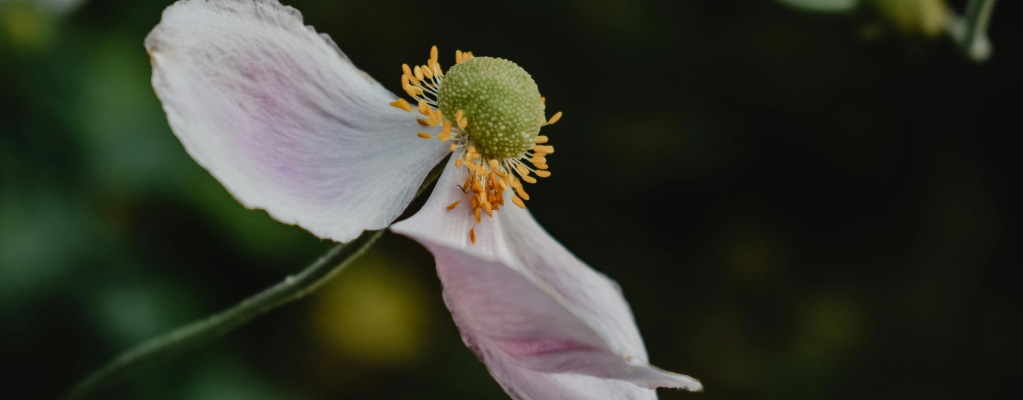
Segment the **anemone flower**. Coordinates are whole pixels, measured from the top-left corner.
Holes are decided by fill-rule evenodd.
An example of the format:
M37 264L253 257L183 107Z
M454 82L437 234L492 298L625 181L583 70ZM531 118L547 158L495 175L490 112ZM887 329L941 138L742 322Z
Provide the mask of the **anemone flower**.
M514 399L656 399L656 387L701 390L699 381L651 366L631 312L616 283L581 262L544 231L525 208L526 192L523 185L549 175L546 157L555 151L538 131L560 118L560 112L548 119L536 84L522 68L507 60L456 52L456 65L443 71L434 47L424 66L403 66L402 87L413 101L400 99L355 67L330 38L305 25L299 12L274 0L181 0L168 8L145 42L153 67L153 84L173 130L189 154L247 208L263 209L280 222L298 225L321 238L347 243L366 230L387 228L418 241L434 255L447 304L467 346L474 351L505 390ZM406 220L390 225L405 209L431 169L451 155L424 208Z

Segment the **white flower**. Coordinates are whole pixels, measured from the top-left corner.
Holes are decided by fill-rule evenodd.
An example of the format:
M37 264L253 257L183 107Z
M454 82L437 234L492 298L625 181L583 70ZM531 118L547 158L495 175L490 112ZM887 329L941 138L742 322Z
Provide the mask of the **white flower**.
M510 396L516 399L656 399L655 387L701 390L697 380L652 367L628 306L615 284L574 257L537 224L520 200L528 199L519 181L547 175L545 155L554 149L543 144L522 151L522 142L532 146L547 139L532 132L509 139L497 127L498 136L488 136L482 129L474 131L474 118L487 110L446 115L427 83L441 83L435 52L421 71L406 70L405 90L424 101L411 108L354 66L328 37L304 25L300 13L273 0L181 0L167 9L144 43L153 62L153 83L172 128L190 154L247 207L264 209L276 219L303 227L319 237L346 243L365 230L387 228L404 210L432 167L454 151L426 205L415 215L390 227L420 242L434 254L446 301L466 343L481 359ZM522 126L545 125L542 102L538 121L534 105L528 105ZM455 102L461 111L477 106L467 98ZM521 207L502 207L506 200ZM457 61L472 58L466 52Z

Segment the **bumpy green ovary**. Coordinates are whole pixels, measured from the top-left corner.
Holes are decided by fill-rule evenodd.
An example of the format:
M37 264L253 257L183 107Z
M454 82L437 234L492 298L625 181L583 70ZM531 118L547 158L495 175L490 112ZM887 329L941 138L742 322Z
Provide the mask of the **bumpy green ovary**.
M445 117L453 121L458 110L462 110L469 123L466 128L470 141L485 158L517 158L533 147L541 126L545 123L544 108L537 86L528 73L513 62L503 59L487 57L475 57L449 68L437 96L439 108Z

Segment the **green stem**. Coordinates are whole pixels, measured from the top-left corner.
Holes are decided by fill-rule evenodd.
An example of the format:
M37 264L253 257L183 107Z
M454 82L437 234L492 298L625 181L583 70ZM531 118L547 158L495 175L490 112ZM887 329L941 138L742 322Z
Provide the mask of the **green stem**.
M315 262L296 275L289 276L282 281L228 309L221 312L178 328L170 332L151 339L123 353L78 383L67 396L66 400L85 400L96 396L98 391L117 382L129 373L164 362L181 351L194 348L230 333L254 318L285 304L301 298L317 289L346 267L381 237L385 230L367 231L351 242L335 246ZM440 166L432 171L418 191L416 197L420 196L442 171Z
M84 400L95 396L97 391L123 378L127 373L158 364L183 350L194 348L225 335L258 316L285 304L303 297L316 289L343 269L363 252L381 236L384 230L365 232L352 242L335 246L319 259L297 275L292 276L224 311L186 325L165 334L149 340L125 352L77 384L67 397L68 400Z

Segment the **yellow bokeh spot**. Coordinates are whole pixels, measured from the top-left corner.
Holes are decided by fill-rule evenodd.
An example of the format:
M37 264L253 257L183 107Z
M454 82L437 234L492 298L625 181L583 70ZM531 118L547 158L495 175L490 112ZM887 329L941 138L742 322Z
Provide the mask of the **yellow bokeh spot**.
M410 364L419 359L427 347L428 332L432 315L429 303L434 300L412 273L411 266L389 258L378 250L368 253L342 272L316 295L311 320L314 335L324 349L339 357L363 363L384 366L394 366Z
M16 48L29 49L37 48L46 45L54 38L54 27L52 21L37 8L28 3L14 2L6 4L0 4L0 43L7 41Z

